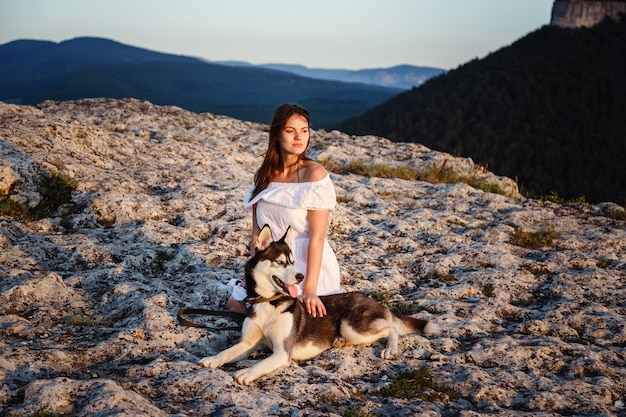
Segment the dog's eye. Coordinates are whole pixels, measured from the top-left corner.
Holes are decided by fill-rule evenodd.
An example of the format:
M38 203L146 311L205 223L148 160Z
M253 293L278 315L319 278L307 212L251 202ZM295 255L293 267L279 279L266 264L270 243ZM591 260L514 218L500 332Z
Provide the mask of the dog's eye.
M276 262L275 260L275 263L281 266L282 266L286 263L285 262L281 260L277 260Z

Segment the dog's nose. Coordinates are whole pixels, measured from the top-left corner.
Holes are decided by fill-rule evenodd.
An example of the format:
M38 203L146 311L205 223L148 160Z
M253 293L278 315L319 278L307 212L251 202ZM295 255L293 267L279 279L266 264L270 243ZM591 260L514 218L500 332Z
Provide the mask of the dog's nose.
M297 273L295 277L298 282L300 282L304 279L304 275L301 273Z

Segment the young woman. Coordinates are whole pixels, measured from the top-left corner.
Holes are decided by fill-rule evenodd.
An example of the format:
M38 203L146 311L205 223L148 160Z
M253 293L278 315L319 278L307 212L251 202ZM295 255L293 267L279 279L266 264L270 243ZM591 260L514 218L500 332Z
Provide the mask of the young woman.
M340 292L340 272L336 257L326 238L330 210L334 209L336 202L334 186L326 169L306 155L310 137L309 131L310 125L309 112L296 104L283 104L277 108L271 121L268 147L263 163L254 176L254 185L244 196L244 206L252 211L252 230L250 252L254 255L256 241L262 226L269 223L275 240L283 236L290 225L295 236L293 249L296 269L306 276L298 288L291 288L290 292L300 300L314 317L326 315L325 307L318 296ZM232 292L227 304L230 310L246 313L245 289L230 282L229 287Z

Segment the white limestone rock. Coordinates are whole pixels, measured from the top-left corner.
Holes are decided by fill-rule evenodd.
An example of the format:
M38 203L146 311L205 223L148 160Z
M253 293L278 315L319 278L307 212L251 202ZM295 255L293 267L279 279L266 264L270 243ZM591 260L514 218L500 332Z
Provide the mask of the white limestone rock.
M329 350L317 358L293 364L246 387L237 385L231 375L268 354L262 351L244 362L215 369L198 368L197 359L220 351L236 342L237 332L215 332L178 326L175 313L182 307L225 309L227 281L242 277L252 219L241 203L267 145L267 126L133 100L92 99L60 103L47 102L35 107L0 104L0 160L20 182L11 192L35 183L39 170L62 173L77 180L76 209L59 211L58 216L26 223L0 216L0 414L27 415L43 410L74 415L300 415L315 416L340 415L349 407L369 414L402 415L518 416L572 414L617 416L624 412L626 369L626 225L604 215L623 208L612 203L563 205L524 199L511 179L498 177L463 158L455 158L417 144L394 143L378 136L352 137L339 132L312 132L311 156L341 164L355 160L421 169L441 165L497 183L509 195L491 194L464 184L442 184L331 173L339 200L330 222L329 238L341 265L343 290L358 290L385 295L392 306L425 309L416 314L440 325L442 334L403 336L397 360L380 359L382 344ZM384 398L379 390L392 383L394 375L427 366L440 390L423 399ZM554 244L532 250L515 245L512 231L538 232L548 228L556 234Z

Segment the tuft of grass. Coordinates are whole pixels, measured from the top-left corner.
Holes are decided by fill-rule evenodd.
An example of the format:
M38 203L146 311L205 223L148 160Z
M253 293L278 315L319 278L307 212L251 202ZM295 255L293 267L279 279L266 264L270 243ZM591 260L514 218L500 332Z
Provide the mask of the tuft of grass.
M388 291L375 291L370 294L371 297L382 305L388 308L390 306L389 302L392 296L392 294Z
M33 413L28 415L28 417L71 417L71 414L63 413L56 412L47 410L44 405L39 405L38 410ZM26 415L21 412L18 413L10 412L7 417L26 417Z
M159 270L163 270L163 272L166 268L166 263L171 261L175 258L176 254L174 252L170 252L163 250L157 250L156 255L155 263L155 267Z
M91 326L94 324L91 318L81 315L74 315L67 320L67 325L73 326L84 327Z
M474 180L469 179L466 181L462 181L473 187L481 190L485 192L502 195L507 195L507 194L498 183L490 183L474 179Z
M525 307L535 306L538 308L545 306L550 303L558 302L561 297L559 293L550 289L542 288L537 288L532 291L531 296L510 301L510 304L514 306L527 308Z
M581 196L577 198L571 199L567 199L560 197L556 191L552 191L546 195L540 196L538 199L541 201L548 201L559 204L580 203L587 203L585 196Z
M327 142L318 140L311 145L312 149L316 150L317 151L322 151L328 148L328 144Z
M495 284L491 283L487 283L489 284L484 285L482 289L482 294L487 297L491 298L495 297Z
M558 238L558 234L551 228L546 228L536 232L532 232L524 231L520 228L516 228L511 234L511 243L529 249L537 249L541 247L550 247L554 245L554 241Z
M439 309L435 307L429 307L417 304L409 303L401 303L394 306L390 308L392 312L396 315L412 315L420 312L425 311L431 314L443 314L443 310Z
M442 314L442 311L436 308L428 307L412 303L402 303L392 304L391 301L393 294L388 291L376 291L370 294L371 297L385 307L389 308L395 315L410 315L418 313L422 311L426 311L432 314Z
M426 310L426 307L411 303L399 303L401 304L394 305L392 309L391 309L394 314L399 315L410 315L415 314L421 311Z
M547 267L543 265L537 265L525 264L521 266L521 267L526 270L532 274L536 276L545 275L551 275L551 273Z
M571 323L570 326L572 329L576 331L579 336L583 336L585 332L586 328L584 324L575 323Z
M98 217L97 220L98 224L105 228L109 228L113 227L116 221L116 216L111 216L113 217L105 217L107 218L102 217Z
M419 175L419 172L413 169L402 167L393 167L386 164L374 165L369 165L361 160L354 160L346 165L342 165L328 160L320 160L319 162L328 170L338 174L346 174L350 173L369 177L392 178L396 178L409 180L418 179Z
M453 274L451 273L446 273L441 271L437 271L435 275L439 280L441 282L445 284L451 284L455 282L457 282L457 280Z
M448 183L465 182L463 177L460 176L449 167L446 158L441 166L433 165L433 167L428 170L421 173L416 179L422 180L433 183Z
M609 210L605 215L605 217L616 220L626 221L626 210Z
M434 165L430 169L422 171L406 167L392 166L385 164L368 164L361 160L353 160L345 165L340 164L327 160L318 161L329 171L339 174L347 174L351 173L368 177L391 178L410 180L419 180L434 183L454 183L463 182L475 188L488 192L506 195L505 191L497 184L493 183L489 183L474 176L462 176L456 173L448 164L448 160L444 160L441 166Z
M426 367L422 367L411 371L404 372L394 375L389 385L384 387L379 391L382 396L398 398L411 399L418 398L426 401L441 400L450 400L458 398L458 393L456 389L433 382L431 370Z
M56 211L62 205L72 202L72 192L77 188L78 184L77 180L61 173L58 174L44 175L40 178L39 187L39 192L42 196L42 200L35 209L35 217L39 219L50 215Z
M369 413L364 411L360 408L354 406L350 406L343 410L341 414L342 417L373 417L373 415Z
M175 136L173 139L178 142L187 143L193 143L193 137L189 135L185 135L181 136Z
M13 218L19 221L26 221L30 218L29 213L29 208L25 204L17 202L8 197L3 197L0 201L0 215L8 216Z
M72 200L72 192L78 187L78 182L74 179L64 174L46 174L39 178L38 190L42 197L38 205L33 208L29 208L25 205L14 201L8 197L0 199L0 214L12 217L19 221L32 221L41 219L52 215L61 205L70 203Z
M510 301L510 304L517 307L529 307L535 304L536 302L537 301L530 297L526 298L515 299Z

